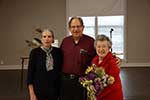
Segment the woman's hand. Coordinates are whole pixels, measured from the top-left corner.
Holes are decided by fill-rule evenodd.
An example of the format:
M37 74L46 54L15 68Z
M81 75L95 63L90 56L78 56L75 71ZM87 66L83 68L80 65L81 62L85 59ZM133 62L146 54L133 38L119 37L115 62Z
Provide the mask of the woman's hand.
M29 90L30 100L37 100L37 98L34 92L33 85L31 84L28 86Z
M30 94L30 100L37 100L36 95L34 94Z
M113 53L113 56L118 60L116 62L117 66L120 66L122 61L123 60L116 56L118 54L114 53Z
M119 57L116 57L117 60L116 63L119 67L120 66L122 61Z

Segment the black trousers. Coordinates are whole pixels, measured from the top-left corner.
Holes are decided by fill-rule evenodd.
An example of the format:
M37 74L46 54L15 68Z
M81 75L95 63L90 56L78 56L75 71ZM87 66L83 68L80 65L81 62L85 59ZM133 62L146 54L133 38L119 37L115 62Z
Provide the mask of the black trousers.
M86 93L85 88L83 88L81 84L78 82L78 78L70 79L71 78L66 78L62 77L62 83L61 87L60 100L87 100L86 97Z
M37 96L37 100L59 100L58 97L59 96L53 96L43 97Z
M58 99L59 97L59 91L46 91L48 92L44 92L40 94L36 94L37 100L60 100Z

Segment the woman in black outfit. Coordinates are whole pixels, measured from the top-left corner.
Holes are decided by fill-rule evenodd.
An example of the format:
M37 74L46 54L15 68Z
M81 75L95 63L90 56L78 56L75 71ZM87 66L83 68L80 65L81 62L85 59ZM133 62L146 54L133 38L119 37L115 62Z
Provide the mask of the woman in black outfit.
M42 31L41 36L42 46L34 49L31 51L29 61L28 67L27 82L28 88L29 90L30 100L58 100L60 85L60 75L62 63L62 55L60 49L52 46L51 44L54 42L54 35L53 31L47 29Z

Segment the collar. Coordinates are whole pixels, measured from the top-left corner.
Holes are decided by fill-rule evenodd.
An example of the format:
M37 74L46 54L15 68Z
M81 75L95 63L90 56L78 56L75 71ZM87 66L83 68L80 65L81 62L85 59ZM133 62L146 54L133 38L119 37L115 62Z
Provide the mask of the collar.
M43 48L45 47L41 46L41 49L47 53L50 53L51 52L53 48L52 47L48 48Z

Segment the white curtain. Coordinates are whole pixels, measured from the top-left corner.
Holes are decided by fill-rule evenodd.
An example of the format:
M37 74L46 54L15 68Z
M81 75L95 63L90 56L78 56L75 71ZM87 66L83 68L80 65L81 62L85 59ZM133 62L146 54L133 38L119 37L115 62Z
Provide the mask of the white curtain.
M114 15L124 15L125 13L125 6L126 0L66 0L66 6L67 12L67 16L99 16Z

